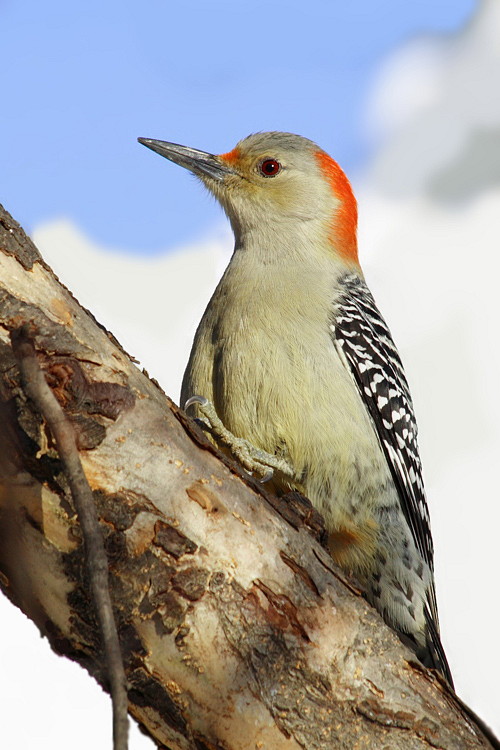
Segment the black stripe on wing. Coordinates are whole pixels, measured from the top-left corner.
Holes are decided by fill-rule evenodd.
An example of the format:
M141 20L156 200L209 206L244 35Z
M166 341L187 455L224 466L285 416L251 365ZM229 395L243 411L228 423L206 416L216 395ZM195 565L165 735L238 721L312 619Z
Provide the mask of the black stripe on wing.
M331 328L335 345L349 368L371 417L398 491L402 509L413 536L416 546L432 571L433 568L433 548L428 511L423 484L417 440L417 430L409 388L399 355L387 326L381 315L369 290L363 280L356 275L347 275L342 280L344 291L333 317ZM429 602L433 612L437 616L434 602Z

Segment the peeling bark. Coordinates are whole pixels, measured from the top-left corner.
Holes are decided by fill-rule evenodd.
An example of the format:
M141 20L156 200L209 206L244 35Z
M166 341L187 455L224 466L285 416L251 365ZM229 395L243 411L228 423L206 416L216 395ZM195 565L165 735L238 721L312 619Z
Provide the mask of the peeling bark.
M306 501L295 494L285 499L272 497L214 449L199 430L134 363L115 341L59 282L25 234L6 212L0 212L0 581L2 591L34 621L56 651L82 664L107 690L107 683L73 499L49 429L22 387L9 335L27 324L47 381L73 426L84 471L93 492L109 562L113 604L129 686L129 711L162 749L196 750L384 748L465 750L495 746L440 678L423 668L363 598L361 592L335 566L321 544L321 520Z

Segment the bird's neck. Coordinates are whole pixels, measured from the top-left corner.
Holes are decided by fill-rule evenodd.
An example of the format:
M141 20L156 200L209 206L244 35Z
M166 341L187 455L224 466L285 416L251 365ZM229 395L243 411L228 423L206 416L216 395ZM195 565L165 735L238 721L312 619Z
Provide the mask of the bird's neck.
M356 235L343 232L341 223L332 226L329 221L319 218L291 220L289 216L286 222L277 221L272 223L262 222L243 225L232 222L235 239L235 258L241 263L249 267L294 267L297 273L309 270L319 273L324 272L330 275L338 275L351 271L361 273L358 260Z

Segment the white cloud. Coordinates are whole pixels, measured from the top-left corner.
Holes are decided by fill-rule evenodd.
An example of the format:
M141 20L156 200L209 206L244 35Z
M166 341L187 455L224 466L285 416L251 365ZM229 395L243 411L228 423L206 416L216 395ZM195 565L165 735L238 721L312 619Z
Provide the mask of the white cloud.
M369 133L382 145L373 165L372 178L378 187L394 195L414 195L424 190L432 190L434 199L453 199L467 197L471 192L500 182L500 98L497 93L500 76L500 3L496 0L483 0L478 13L461 33L444 38L436 36L417 39L388 60L381 70L368 107ZM464 169L468 170L468 186L464 181Z
M360 247L368 280L400 346L412 387L420 429L420 440L436 548L436 573L442 630L458 693L500 734L498 674L500 670L500 653L497 646L500 606L497 591L498 558L496 530L500 524L500 510L497 469L500 452L500 400L498 396L498 374L500 370L498 284L499 258L500 154L500 44L500 4L494 0L484 0L476 17L457 37L417 40L387 62L372 97L369 124L381 146L360 188Z

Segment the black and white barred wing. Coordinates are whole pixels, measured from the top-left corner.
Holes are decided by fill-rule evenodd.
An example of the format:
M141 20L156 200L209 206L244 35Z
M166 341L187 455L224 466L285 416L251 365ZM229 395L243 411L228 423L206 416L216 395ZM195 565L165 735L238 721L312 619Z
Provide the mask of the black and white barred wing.
M433 547L417 442L417 430L409 388L399 355L387 326L380 313L366 284L357 275L348 275L343 280L344 293L340 300L332 327L334 342L339 352L348 365L371 417L387 460L399 494L402 509L413 536L416 546L431 569L433 569Z

